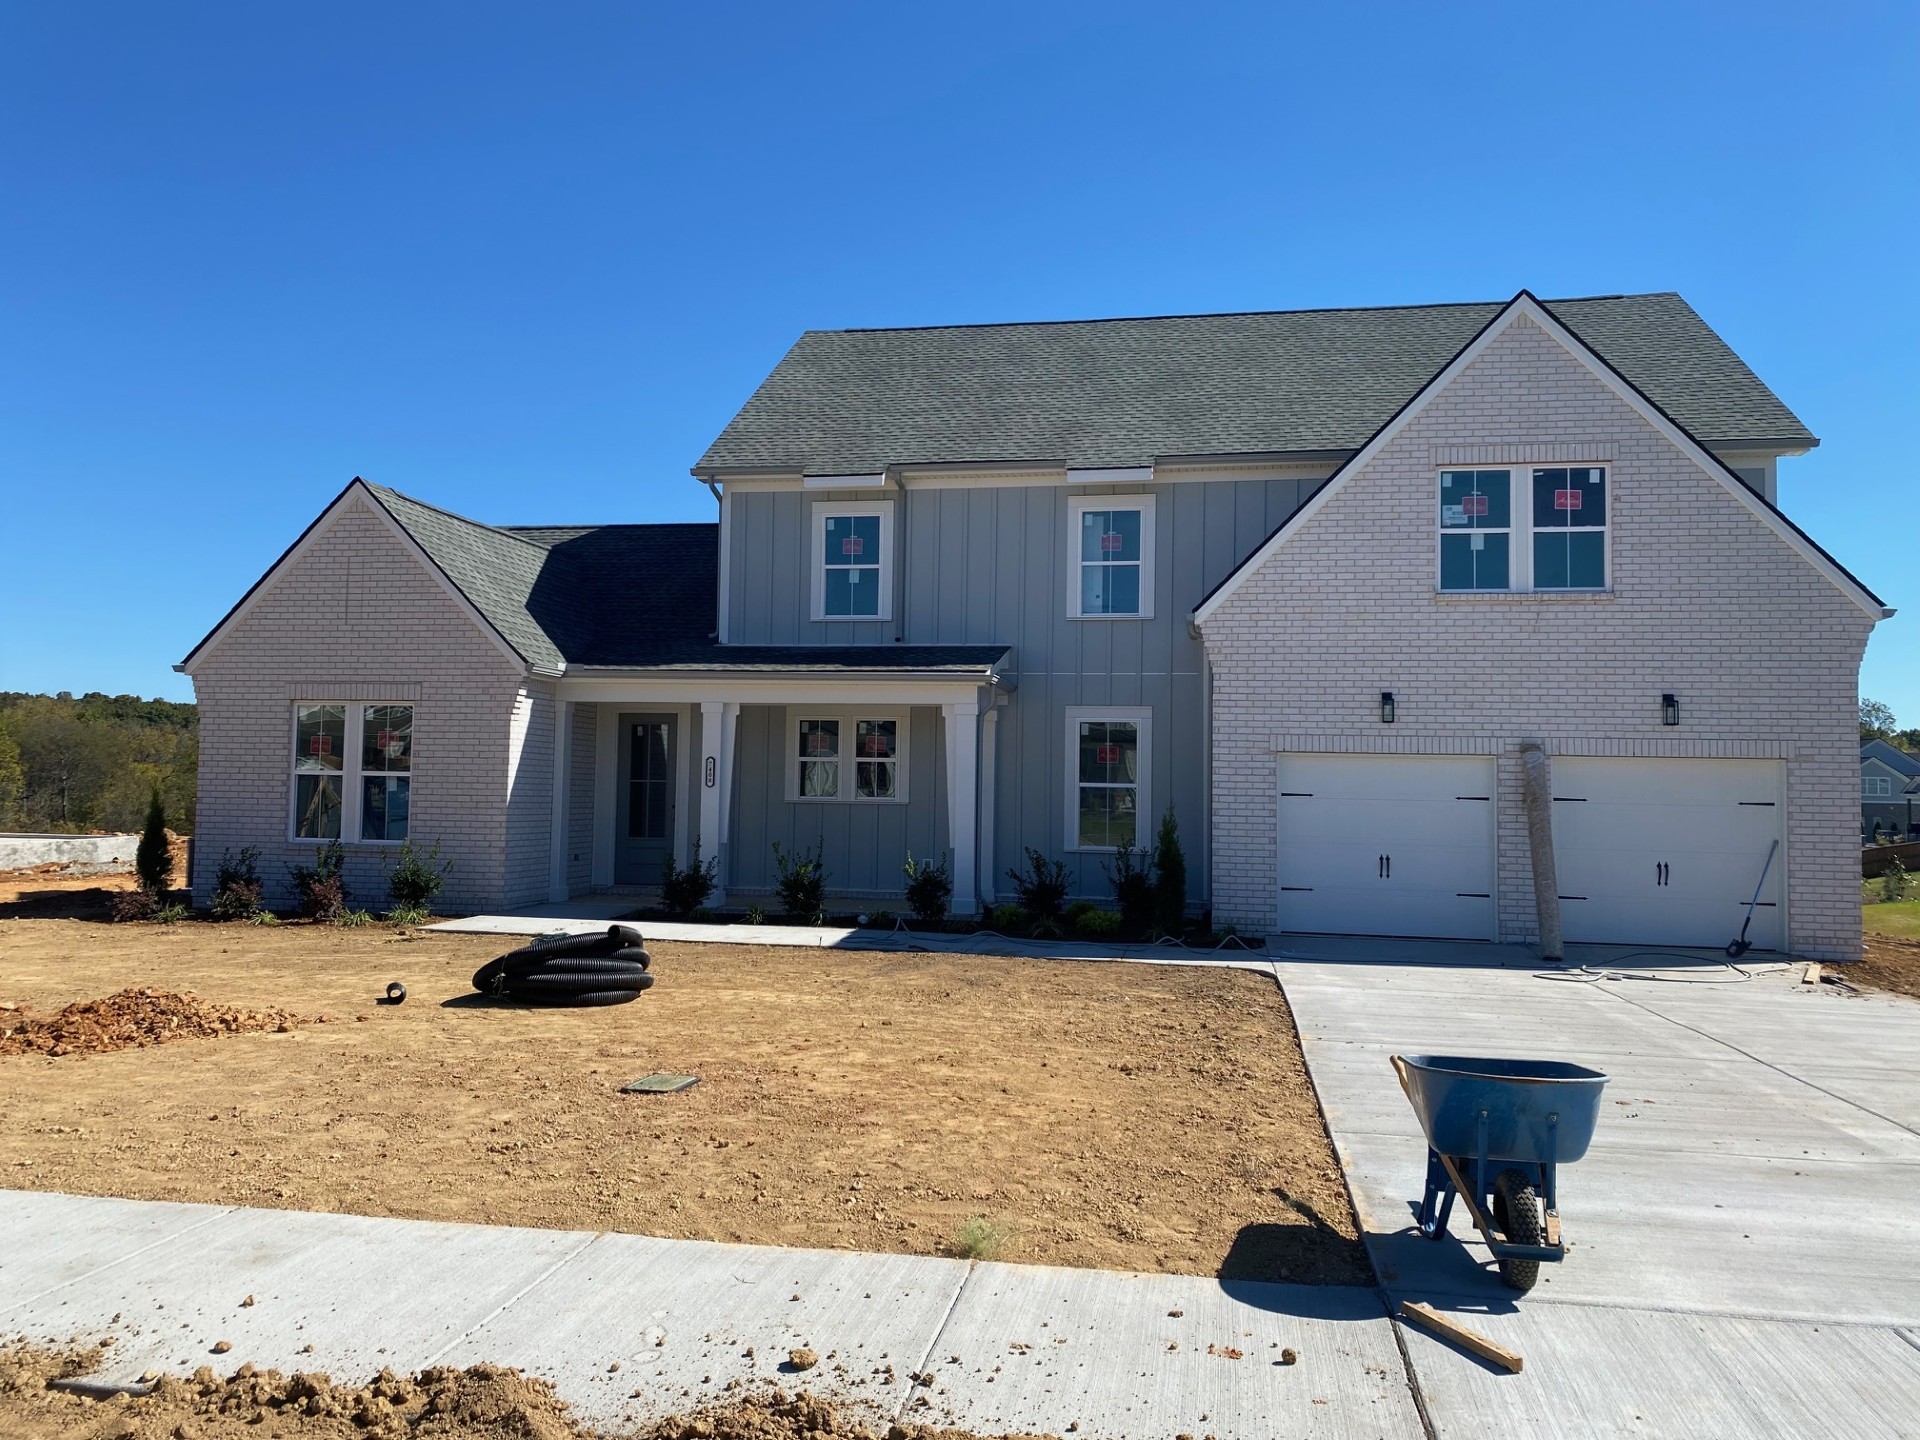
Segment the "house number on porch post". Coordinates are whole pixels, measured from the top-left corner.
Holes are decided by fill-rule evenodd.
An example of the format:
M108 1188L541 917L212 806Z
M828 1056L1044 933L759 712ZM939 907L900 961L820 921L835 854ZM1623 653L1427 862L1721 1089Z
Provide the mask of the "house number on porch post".
M704 772L703 783L705 788L713 788L716 783L716 758L708 755L704 760Z

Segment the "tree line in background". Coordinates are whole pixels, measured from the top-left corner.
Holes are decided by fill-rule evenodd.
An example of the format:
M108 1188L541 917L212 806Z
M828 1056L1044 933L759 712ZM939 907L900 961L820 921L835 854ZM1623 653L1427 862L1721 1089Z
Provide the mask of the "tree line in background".
M1886 741L1905 751L1920 753L1920 727L1900 728L1893 710L1884 703L1862 698L1859 703L1860 740L1878 739Z
M197 708L193 704L102 693L46 695L0 691L0 831L54 832L139 831L157 791L170 829L190 834L194 821L199 741Z

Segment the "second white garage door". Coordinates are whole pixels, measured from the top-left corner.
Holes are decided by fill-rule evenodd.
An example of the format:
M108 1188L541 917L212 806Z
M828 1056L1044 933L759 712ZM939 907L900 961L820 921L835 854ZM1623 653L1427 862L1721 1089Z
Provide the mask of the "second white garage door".
M1289 753L1279 757L1278 929L1292 932L1481 939L1494 939L1494 762L1491 757L1346 755Z
M1766 878L1748 937L1757 949L1778 949L1783 942L1784 853L1768 851L1782 838L1783 773L1778 761L1554 757L1552 764L1553 824L1563 929L1567 941L1721 947L1737 936L1764 869Z

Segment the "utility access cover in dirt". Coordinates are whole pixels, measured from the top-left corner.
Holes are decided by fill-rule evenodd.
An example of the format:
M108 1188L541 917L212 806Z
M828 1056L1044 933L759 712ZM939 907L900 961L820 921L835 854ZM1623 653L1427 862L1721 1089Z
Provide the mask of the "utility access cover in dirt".
M582 1428L548 1382L502 1366L435 1367L404 1377L385 1369L363 1385L335 1385L326 1374L262 1371L249 1364L223 1378L205 1366L189 1378L157 1376L148 1394L100 1399L50 1387L90 1373L106 1358L100 1348L56 1351L19 1345L0 1350L0 1433L12 1440L94 1440L254 1440L263 1434L291 1440L596 1440L602 1433ZM810 1395L768 1389L621 1432L632 1440L878 1440L982 1440L966 1432L863 1418ZM1008 1435L998 1440L1036 1440Z
M289 1032L303 1021L283 1010L248 1010L208 1002L189 994L129 988L100 999L75 1002L44 1018L36 1018L23 1009L0 1008L0 1056L34 1053L56 1056L98 1054L186 1039L211 1038L246 1032Z

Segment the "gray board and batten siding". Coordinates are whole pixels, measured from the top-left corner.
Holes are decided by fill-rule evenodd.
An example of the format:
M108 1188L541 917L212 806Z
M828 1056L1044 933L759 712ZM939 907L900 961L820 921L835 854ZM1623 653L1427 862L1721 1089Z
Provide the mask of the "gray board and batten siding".
M728 487L727 642L738 644L983 644L1009 647L1003 669L1013 691L1000 712L995 768L993 875L982 888L1005 899L1012 892L1006 873L1029 845L1070 866L1077 896L1107 899L1106 854L1069 851L1066 842L1066 711L1081 706L1149 707L1152 713L1148 839L1170 803L1180 822L1194 904L1207 896L1207 707L1203 651L1188 627L1192 608L1317 490L1325 475L1282 478L1258 474L1137 485L997 484L852 490ZM939 847L945 834L944 765L934 712L915 716L910 755L910 799L907 807L805 805L783 798L788 726L777 708L754 717L742 711L730 856L731 886L751 890L771 884L770 839L825 837L833 888L898 892L898 862L908 845ZM1145 619L1068 617L1069 497L1103 494L1155 497L1152 617ZM811 620L812 504L877 500L894 505L893 618L884 622Z

